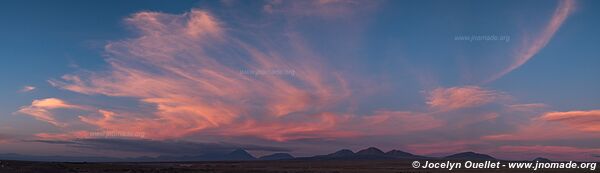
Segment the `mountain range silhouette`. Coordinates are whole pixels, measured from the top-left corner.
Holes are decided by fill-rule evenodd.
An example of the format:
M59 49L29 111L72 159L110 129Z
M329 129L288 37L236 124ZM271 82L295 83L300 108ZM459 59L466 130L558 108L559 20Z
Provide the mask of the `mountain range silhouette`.
M287 153L276 153L259 157L258 158L252 155L243 149L237 149L231 152L223 154L211 154L188 156L169 156L147 157L123 158L99 157L56 156L38 156L14 154L0 154L0 160L16 160L39 161L55 161L78 162L139 162L172 161L239 161L262 160L384 160L403 159L408 160L431 159L456 160L499 160L489 155L472 152L464 152L450 155L443 157L433 157L417 155L407 152L399 150L391 150L386 152L374 147L370 147L356 152L348 149L342 149L332 153L324 155L319 155L308 157L295 157ZM544 158L537 158L540 160L548 160Z

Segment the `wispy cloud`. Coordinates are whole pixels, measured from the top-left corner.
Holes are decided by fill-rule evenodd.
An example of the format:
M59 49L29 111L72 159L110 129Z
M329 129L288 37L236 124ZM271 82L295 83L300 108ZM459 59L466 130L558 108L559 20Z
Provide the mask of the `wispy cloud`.
M365 133L370 134L376 134L380 135L387 134L396 134L411 133L417 131L429 130L441 127L445 125L445 122L432 116L425 113L420 113L400 111L393 111L379 110L372 115L366 116L360 121L349 127L355 127L358 129L364 129Z
M600 153L600 148L585 148L566 146L539 145L538 145L508 145L499 147L497 152L512 156L512 158L521 158L542 157L557 161L556 159L583 160L598 160L598 158L594 158L594 154Z
M337 111L334 108L347 102L352 96L351 88L346 77L329 66L318 53L314 52L298 34L293 31L275 37L284 41L273 44L269 38L255 37L255 33L246 32L253 42L234 34L235 30L207 11L195 9L180 15L176 15L154 12L142 12L133 15L125 20L140 31L140 37L113 42L107 45L109 70L104 72L89 72L65 75L59 80L49 81L54 86L79 93L93 95L98 94L115 97L129 97L155 106L157 110L148 110L150 115L136 116L129 112L117 110L94 109L90 114L78 116L81 121L101 129L127 131L144 131L147 137L154 139L170 139L198 133L204 133L228 136L253 136L271 140L280 141L314 138L327 138L350 137L366 134L354 126L369 120L370 125L397 126L398 123L406 125L401 129L416 130L437 127L440 123L427 115L420 116L405 114L389 113L364 117L353 112ZM259 70L284 69L295 71L295 76L271 75L246 75L239 70L261 71ZM388 120L374 122L374 118ZM228 61L223 61L222 56L228 57ZM334 2L323 2L329 6Z
M518 104L508 105L508 109L512 111L517 111L526 112L539 110L543 110L544 108L548 108L549 106L545 104L539 103L530 103L526 104Z
M34 135L38 140L50 141L63 140L67 140L84 138L88 138L90 137L89 132L81 130L77 130L79 131L58 132L54 133L38 133Z
M417 113L396 111L389 111L381 110L369 115L360 116L349 114L336 114L328 112L310 116L304 116L312 119L308 122L295 120L293 121L286 121L264 122L251 121L240 124L234 124L235 127L228 128L227 130L223 131L221 135L231 136L240 135L263 136L276 141L283 141L305 139L331 139L380 135L397 135L433 129L444 125L444 122L429 115Z
M496 91L490 90L485 89L478 86L460 86L462 87L441 88L437 88L429 92L427 99L427 104L432 108L440 110L454 110L459 109L479 106L508 97L506 95Z
M85 149L119 151L128 152L149 153L167 155L196 155L219 154L223 154L228 153L236 149L243 149L253 151L285 152L291 151L290 149L286 148L267 146L247 144L219 143L206 143L181 140L158 140L136 139L114 139L92 138L86 139L60 140L29 140L26 142L32 142L52 144L65 145ZM190 151L194 151L191 154Z
M25 86L18 91L22 93L23 93L32 91L36 89L36 87L28 85Z
M530 120L523 121L515 131L507 133L485 136L481 138L487 140L508 141L545 141L556 140L579 139L591 139L600 137L600 134L597 133L599 128L597 122L600 115L598 110L591 110L589 111L578 111L556 112L548 112L541 115Z
M9 135L0 133L0 144L4 143L8 143L11 139L12 141L12 137Z
M538 53L542 49L546 46L564 22L568 17L571 12L575 9L575 0L562 0L552 16L548 23L543 29L540 34L533 38L531 42L527 42L518 49L510 65L499 72L493 75L484 82L486 83L491 82L498 79L521 66Z
M541 120L553 122L557 122L562 123L566 125L571 126L576 129L583 131L596 132L600 132L600 117L600 110L591 110L587 111L578 111L556 112L551 112L547 113L540 117Z
M285 15L299 17L311 16L314 17L323 17L327 19L337 19L346 17L350 15L355 14L360 11L374 8L374 7L381 2L377 0L370 1L362 0L323 0L301 1L291 1L271 0L263 5L263 11L270 14Z
M52 110L59 109L87 109L81 106L71 104L57 98L48 98L44 99L35 100L28 106L21 107L17 112L31 116L38 120L46 122L56 126L62 127L66 125L65 124L56 120L56 118L52 112Z

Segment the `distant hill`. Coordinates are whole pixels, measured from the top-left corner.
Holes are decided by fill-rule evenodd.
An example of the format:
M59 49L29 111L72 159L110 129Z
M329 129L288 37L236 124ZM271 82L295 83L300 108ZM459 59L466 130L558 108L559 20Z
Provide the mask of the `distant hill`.
M413 153L410 153L398 150L392 150L387 152L386 151L385 155L393 158L404 159L424 158L426 158L427 157L411 154Z
M490 155L472 152L466 152L454 154L444 157L439 158L422 156L399 150L393 150L386 152L374 147L370 147L356 152L346 149L339 150L333 153L308 157L301 157L297 158L287 153L276 153L256 158L243 149L237 149L231 152L222 154L211 154L184 156L169 156L147 157L123 158L99 157L60 156L42 156L11 154L0 154L0 160L12 160L35 161L64 162L160 162L193 161L239 161L262 160L393 160L398 159L407 160L430 159L466 160L498 160ZM545 158L537 158L533 161L550 162Z
M536 158L532 161L537 162L535 161L540 162L553 162L551 160L546 158L540 157Z
M291 155L287 153L274 153L274 154L263 156L257 159L260 160L286 160L293 159L295 158Z
M374 147L370 147L359 151L355 153L353 151L346 149L340 150L336 152L330 154L324 155L320 155L311 157L297 158L297 160L382 160L405 159L422 159L427 157L422 156L414 155L410 153L397 150L391 150L386 153L379 149Z
M379 149L374 147L369 147L369 148L361 150L355 154L359 155L385 155L385 153Z
M246 151L242 149L237 149L223 156L220 160L237 161L251 160L255 160L257 159Z
M394 159L389 156L385 155L385 153L379 149L374 147L369 147L369 148L361 150L355 153L353 156L349 157L349 159L358 160L377 160Z
M497 160L497 159L491 156L484 154L477 153L473 152L462 152L464 153L459 153L443 157L444 159L457 160Z
M334 158L338 158L351 156L355 154L354 152L348 149L343 149L338 151L327 155L327 157Z

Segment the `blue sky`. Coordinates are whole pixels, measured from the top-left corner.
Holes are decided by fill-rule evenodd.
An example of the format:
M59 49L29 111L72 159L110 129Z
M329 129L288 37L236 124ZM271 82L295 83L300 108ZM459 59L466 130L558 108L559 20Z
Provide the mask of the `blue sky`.
M598 146L600 92L598 48L600 41L597 1L452 1L226 1L105 1L91 2L69 1L5 1L0 7L0 19L3 23L0 35L0 73L2 77L0 88L0 152L68 155L74 152L85 155L105 155L107 149L93 149L31 141L71 141L97 137L89 134L99 132L125 132L144 136L109 136L130 140L220 142L288 148L295 155L308 155L348 148L355 149L367 146L376 146L386 149L401 149L423 155L440 155L467 150L490 153L510 159L542 155L559 159L597 160L587 152L600 154ZM153 152L113 151L120 156L170 154ZM61 148L53 151L36 149L41 146ZM487 39L459 41L458 37ZM533 137L541 131L556 134ZM507 40L491 40L496 37L511 38ZM445 143L450 146L436 146L435 143ZM260 154L271 151L255 150Z

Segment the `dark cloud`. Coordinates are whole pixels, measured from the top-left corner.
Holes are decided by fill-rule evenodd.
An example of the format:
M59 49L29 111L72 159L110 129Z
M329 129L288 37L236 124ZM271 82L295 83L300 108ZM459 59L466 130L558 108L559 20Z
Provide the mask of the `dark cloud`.
M0 143L6 142L12 140L13 140L14 137L10 135L0 133Z
M243 149L253 151L284 152L289 152L290 149L278 147L255 145L250 145L227 143L206 143L178 140L157 140L135 139L119 139L97 138L90 138L88 139L77 139L68 141L54 140L29 140L29 142L37 142L53 144L60 144L67 145L72 147L99 150L106 150L130 152L151 153L174 155L200 155L221 154L228 153L236 149Z
M36 142L40 143L57 144L77 144L76 142L70 141L54 140L23 140L23 142Z

